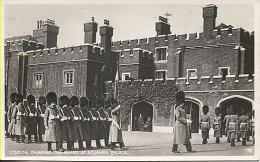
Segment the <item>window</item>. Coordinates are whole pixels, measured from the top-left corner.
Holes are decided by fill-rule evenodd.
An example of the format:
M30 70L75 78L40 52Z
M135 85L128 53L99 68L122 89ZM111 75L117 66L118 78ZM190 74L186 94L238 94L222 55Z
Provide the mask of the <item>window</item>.
M197 77L197 73L196 75L197 70L195 69L187 69L187 78Z
M231 69L228 67L219 67L219 75L223 76L222 77L222 80L225 81L226 80L226 76L230 74L229 70Z
M167 61L167 48L156 48L156 61Z
M130 73L122 73L122 81L129 80L130 80Z
M72 70L68 70L64 71L64 84L65 86L69 86L74 84L74 71Z
M33 79L34 77L33 81L34 79L34 84L35 88L42 88L43 73L41 72L37 73L34 73Z
M164 79L165 81L166 77L166 71L156 71L155 78L156 79Z

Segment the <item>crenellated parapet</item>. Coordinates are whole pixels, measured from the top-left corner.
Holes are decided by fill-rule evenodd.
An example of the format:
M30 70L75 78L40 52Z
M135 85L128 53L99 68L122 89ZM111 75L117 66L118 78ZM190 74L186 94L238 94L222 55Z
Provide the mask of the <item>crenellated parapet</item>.
M16 39L18 40L10 41L6 41L6 42L5 46L7 50L11 52L14 51L23 51L25 52L31 50L43 49L44 47L44 45L42 43L34 41L22 39Z
M43 64L56 63L61 62L78 61L85 60L97 62L102 62L103 60L104 49L98 46L90 44L84 44L84 45L68 47L59 48L53 47L55 48L50 48L42 49L27 51L28 57L28 64L30 65Z

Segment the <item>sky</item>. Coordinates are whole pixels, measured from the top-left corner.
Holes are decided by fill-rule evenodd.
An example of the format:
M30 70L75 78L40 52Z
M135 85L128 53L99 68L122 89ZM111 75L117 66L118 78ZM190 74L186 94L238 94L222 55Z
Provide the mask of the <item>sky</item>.
M84 44L84 37L83 24L90 21L93 16L98 24L98 28L103 25L104 18L110 20L110 24L114 29L114 34L111 41L128 40L156 36L155 24L158 20L158 16L162 16L167 12L171 14L168 21L171 26L171 32L174 34L180 34L202 32L203 26L202 8L205 4L142 4L139 5L135 4L52 4L54 5L46 4L7 4L4 9L4 17L5 37L7 38L15 36L32 35L33 30L37 28L37 21L42 20L53 19L60 28L58 38L58 47L63 47ZM223 23L234 26L236 28L241 27L251 32L254 30L254 6L251 4L216 4L218 8L217 13L216 25ZM97 42L100 41L99 29L97 35Z

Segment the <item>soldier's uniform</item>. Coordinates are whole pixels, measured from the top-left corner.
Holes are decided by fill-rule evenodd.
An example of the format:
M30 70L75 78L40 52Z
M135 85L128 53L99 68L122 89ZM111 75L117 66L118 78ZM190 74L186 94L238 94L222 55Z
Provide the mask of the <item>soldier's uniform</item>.
M62 96L60 97L59 98L59 105L60 107L59 112L61 116L60 121L61 135L62 141L66 141L67 143L67 148L68 150L72 150L72 141L74 140L73 135L73 133L70 122L71 118L72 118L70 110L68 108L67 104L69 100L70 99L66 96ZM62 142L60 147L63 148L62 144Z
M46 98L44 96L40 96L39 99L39 105L37 109L38 114L37 117L37 124L38 126L37 133L39 137L39 142L43 142L42 135L46 134L45 133L44 120L44 115L46 108L45 103L46 105Z
M27 126L25 135L26 133L28 136L28 143L31 143L31 135L34 135L35 141L36 142L38 142L37 133L37 110L35 106L35 97L31 95L30 94L27 98L28 107L26 109L26 122Z
M15 99L17 104L14 108L12 112L12 122L14 123L11 134L12 133L15 137L16 135L16 141L17 143L24 142L24 138L26 126L25 112L26 112L25 108L23 104L23 96L21 94L17 94Z
M227 110L227 115L224 117L223 122L225 126L225 136L227 137L227 141L229 144L230 140L230 137L228 131L229 133L229 128L225 125L227 125L227 119L229 118L230 114L230 107L228 107Z
M176 93L176 100L175 119L176 119L174 127L174 132L173 145L172 152L176 153L180 153L177 150L179 144L183 144L185 145L188 152L192 152L196 150L192 150L192 149L190 141L190 137L188 133L187 126L188 121L186 118L186 113L184 109L184 106L185 96L184 92L181 91Z
M94 102L96 101L92 101L90 105L90 111L89 111L92 117L90 126L91 134L91 138L92 140L96 140L96 145L98 149L99 147L100 149L101 145L99 137L99 133L98 124L99 117L95 107L96 107Z
M88 101L86 97L81 97L80 100L80 107L81 107L80 109L83 115L83 120L81 121L82 123L83 136L83 140L86 141L86 148L91 148L91 142L90 125L91 119L92 117L88 109Z
M11 103L9 107L8 108L7 114L7 118L9 125L8 123L8 128L7 132L11 135L11 139L14 140L14 135L12 135L12 131L14 124L13 120L12 119L12 112L15 107L17 104L15 100L15 99L17 95L16 93L12 93L10 96L10 101Z
M45 135L44 139L48 144L48 151L52 151L51 145L54 141L56 144L56 149L62 152L65 151L61 148L58 147L61 145L56 143L59 143L60 143L62 139L61 140L61 135L59 119L60 118L58 110L56 105L57 103L57 97L55 93L53 92L49 92L46 96L46 98L48 106L46 109L44 117L44 125L46 129L45 131Z
M79 101L78 97L74 96L72 96L70 100L70 103L72 108L71 112L72 120L72 125L73 125L72 129L74 134L73 133L74 138L74 142L77 141L78 141L79 147L79 149L84 149L83 144L83 135L81 122L83 119L82 113L78 106L79 102Z
M220 143L220 138L222 137L221 130L221 116L220 112L221 114L221 110L218 106L216 109L215 107L215 114L213 126L214 132L214 137L216 137L216 143Z
M242 110L242 114L238 119L238 125L240 129L240 134L242 138L242 145L246 145L246 140L248 137L249 120L249 118L246 114L245 110Z
M234 109L233 105L230 106L231 115L229 115L229 117L227 119L226 125L228 128L229 132L228 132L231 142L231 146L235 146L235 140L237 137L237 133L238 121L238 117L239 116L235 115L235 107Z
M202 107L203 115L201 117L200 121L200 125L202 133L203 142L201 143L205 144L207 143L207 139L209 139L210 122L210 118L208 114L207 116L208 110L209 112L209 107L205 105Z
M108 148L109 147L109 143L108 139L109 141L109 137L110 127L112 122L111 109L112 109L110 101L106 101L105 104L105 109L103 109L105 117L106 117L106 122L105 120L106 128L106 135L105 144Z
M106 120L107 122L106 116L104 112L104 110L103 105L104 105L102 101L98 101L98 109L97 111L99 115L99 119L98 124L100 139L104 139L105 143L105 146L109 147L108 146L108 137L106 131L107 133L107 129Z

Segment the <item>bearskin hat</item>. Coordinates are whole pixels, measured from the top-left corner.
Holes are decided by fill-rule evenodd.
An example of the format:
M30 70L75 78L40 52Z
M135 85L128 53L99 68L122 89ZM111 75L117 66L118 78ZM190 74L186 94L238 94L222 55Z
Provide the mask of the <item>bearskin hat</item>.
M181 105L179 104L184 103L185 99L185 93L182 91L180 91L176 93L176 105Z
M70 103L71 107L75 107L74 106L79 104L79 100L77 96L72 96L70 99Z
M69 98L67 96L63 95L64 96L60 96L58 100L58 103L60 107L63 107L65 104L66 106L69 101Z
M83 107L88 105L88 99L85 97L81 97L80 100L80 107Z
M29 106L31 103L35 103L35 97L33 95L29 95L28 97L27 95L27 102Z
M15 97L17 93L11 93L10 95L10 99L11 103L14 103L15 101Z
M39 99L39 105L43 106L41 105L46 104L46 98L44 96L40 96Z
M23 101L23 95L21 94L16 94L15 96L15 100L17 104L20 103L24 102Z
M209 107L206 105L205 104L202 108L202 110L203 114L207 114L209 111Z
M47 92L46 98L48 106L49 105L54 102L55 103L57 104L57 96L55 92L49 92L48 94Z
M215 114L218 116L221 112L221 111L220 107L216 107L215 110Z
M233 105L232 105L230 105L230 111L231 115L235 115L235 111L236 113L235 108Z

